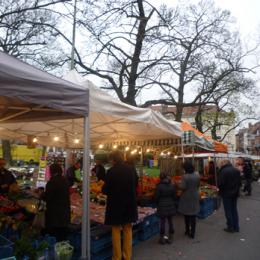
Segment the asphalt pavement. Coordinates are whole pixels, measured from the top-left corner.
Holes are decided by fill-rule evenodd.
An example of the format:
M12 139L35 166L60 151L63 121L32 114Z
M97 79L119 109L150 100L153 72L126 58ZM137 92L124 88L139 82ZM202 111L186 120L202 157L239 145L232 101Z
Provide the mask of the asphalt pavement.
M238 206L240 222L240 233L227 233L223 230L225 227L225 219L222 205L214 214L203 220L198 220L197 225L197 232L194 240L187 238L184 234L184 222L182 216L177 216L174 218L175 230L174 241L172 245L158 245L158 236L153 237L149 240L139 243L133 250L133 260L217 260L260 260L260 183L253 182L252 197L241 195L238 202Z

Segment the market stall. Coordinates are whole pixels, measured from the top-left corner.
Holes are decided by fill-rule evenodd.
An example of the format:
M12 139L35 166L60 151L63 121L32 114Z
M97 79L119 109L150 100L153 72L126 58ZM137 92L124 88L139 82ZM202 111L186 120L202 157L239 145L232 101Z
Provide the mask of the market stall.
M90 82L83 80L74 72L74 75L77 79L77 84L62 80L36 69L10 56L0 52L0 104L4 109L0 119L1 125L1 138L15 139L19 140L60 147L71 148L84 148L84 157L82 205L82 210L81 214L82 222L82 237L81 241L82 259L90 259L90 220L89 216L90 212L89 199L89 157L88 153L90 144L89 137L92 144L97 144L103 141L111 139L121 142L125 142L137 140L139 141L163 138L175 138L181 136L181 129L179 123L172 122L167 120L159 114L149 109L144 109L132 107L116 100L109 95L95 88ZM88 100L89 91L90 89L90 132L89 129L89 107Z
M16 139L20 139L24 140L25 137L32 136L35 128L30 127L30 122L46 122L57 118L70 120L76 118L84 118L84 152L84 168L85 172L83 180L84 185L83 196L84 200L83 209L83 223L82 228L84 236L83 239L84 245L82 251L83 258L86 258L88 252L85 245L89 245L87 234L89 231L87 227L88 221L87 213L88 201L87 169L89 168L89 146L88 137L89 127L88 122L89 102L89 91L85 88L61 79L39 70L27 64L22 62L17 59L0 51L0 105L2 109L0 117L1 127L1 138ZM13 126L21 124L29 131L25 134L23 130L10 129L1 125L8 121ZM39 129L44 132L44 128Z

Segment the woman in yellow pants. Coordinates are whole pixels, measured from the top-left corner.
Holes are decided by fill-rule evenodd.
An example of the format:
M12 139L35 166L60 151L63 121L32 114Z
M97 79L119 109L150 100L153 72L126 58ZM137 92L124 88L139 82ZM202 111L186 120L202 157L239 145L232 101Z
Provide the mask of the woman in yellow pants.
M124 260L131 260L132 254L132 223L136 222L138 218L137 213L136 190L136 176L134 167L129 165L125 164L123 160L123 154L119 151L114 151L109 155L109 159L112 165L112 166L108 171L106 176L105 183L103 189L103 193L107 195L107 202L105 220L105 224L112 226L113 255L112 260L121 260L123 255ZM121 233L123 233L123 247L121 244Z

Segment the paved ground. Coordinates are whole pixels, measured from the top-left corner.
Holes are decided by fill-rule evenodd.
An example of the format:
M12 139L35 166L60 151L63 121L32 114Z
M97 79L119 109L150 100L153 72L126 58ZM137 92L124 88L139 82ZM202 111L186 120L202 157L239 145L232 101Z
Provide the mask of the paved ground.
M194 241L184 236L184 225L183 220L180 215L175 217L175 232L174 243L171 245L159 245L157 242L159 237L155 237L147 241L139 243L134 249L134 256L133 260L177 260L181 259L190 260L260 260L260 183L253 183L253 193L252 197L241 196L239 200L240 230L241 229L240 233L235 233L231 234L223 231L225 224L225 219L222 207L211 216L204 220L199 220L197 226L197 236Z

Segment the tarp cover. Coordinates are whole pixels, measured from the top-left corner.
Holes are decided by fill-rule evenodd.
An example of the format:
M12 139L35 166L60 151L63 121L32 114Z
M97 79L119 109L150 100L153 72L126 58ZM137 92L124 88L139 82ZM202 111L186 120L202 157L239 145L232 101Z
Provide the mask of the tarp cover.
M42 71L11 56L0 51L0 106L1 108L0 121L11 122L18 122L42 120L47 120L59 118L72 118L76 115L79 117L88 114L88 91L85 87L78 86L71 82L69 82Z
M212 139L209 137L205 135L193 127L192 127L190 123L186 122L182 122L182 130L185 132L192 131L194 134L194 144L201 148L202 148L209 151L215 151L214 143Z

